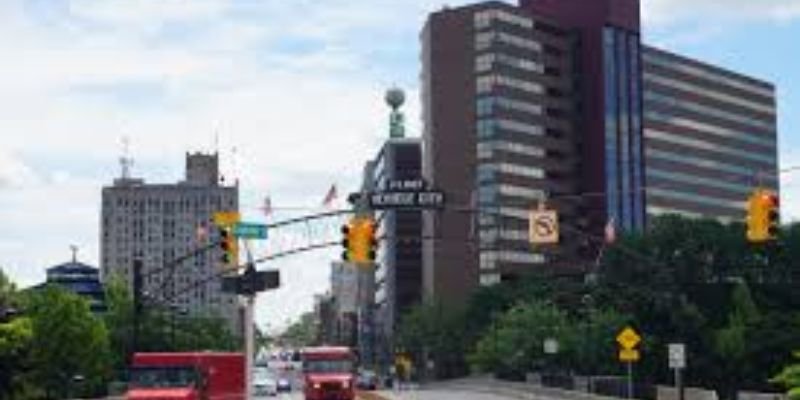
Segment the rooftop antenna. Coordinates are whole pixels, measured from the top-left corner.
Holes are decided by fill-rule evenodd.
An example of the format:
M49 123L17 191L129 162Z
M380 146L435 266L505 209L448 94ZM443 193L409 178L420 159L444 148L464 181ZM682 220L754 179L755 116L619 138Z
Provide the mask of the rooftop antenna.
M215 155L219 153L219 129L220 128L216 127L214 129L214 146L213 150Z
M77 258L78 246L73 244L69 246L72 253L72 262L75 263L77 262Z
M123 153L119 160L121 168L121 175L122 179L130 179L130 172L134 162L133 158L130 155L130 139L125 135L122 139Z

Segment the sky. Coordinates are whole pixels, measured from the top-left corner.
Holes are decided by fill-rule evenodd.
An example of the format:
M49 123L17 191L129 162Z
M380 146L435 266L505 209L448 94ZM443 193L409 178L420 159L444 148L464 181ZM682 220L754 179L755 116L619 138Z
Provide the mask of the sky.
M0 266L22 287L43 282L45 268L70 260L70 244L79 246L79 260L98 265L99 206L102 187L119 175L124 138L128 137L133 175L158 184L182 179L186 151L220 152L224 174L240 181L242 209L246 219L262 223L266 217L257 210L267 195L277 210L269 219L274 220L317 211L329 187L336 183L340 197L356 188L364 161L374 156L387 134L388 110L383 101L384 90L395 84L407 91L406 109L410 137L419 135L419 32L429 12L468 1L416 0L1 0L0 5L0 221ZM783 168L800 165L800 59L800 0L642 0L644 42L776 83L778 90L780 162ZM277 329L313 306L313 295L327 291L331 260L338 259L339 249L329 249L270 262L265 267L281 269L283 287L259 296L256 317L260 326ZM786 220L800 219L800 172L781 174L783 214ZM264 245L255 247L256 257L270 252Z

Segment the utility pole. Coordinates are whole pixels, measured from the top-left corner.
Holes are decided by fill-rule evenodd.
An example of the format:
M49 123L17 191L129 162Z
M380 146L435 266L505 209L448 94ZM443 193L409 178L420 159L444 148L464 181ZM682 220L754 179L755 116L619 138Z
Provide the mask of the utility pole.
M245 394L246 392L245 400L251 400L253 397L252 386L252 382L254 358L254 332L253 328L254 322L254 316L255 290L247 290L245 293L245 313L244 317L245 323L244 329L245 339ZM244 281L250 281L251 285L248 285L250 289L254 289L253 280L256 273L249 241L244 241L247 257L247 266L244 275Z
M133 259L132 269L133 267L133 306L132 325L131 346L128 357L129 362L131 360L134 353L138 350L139 344L139 328L143 302L142 295L142 268L143 262L140 258Z

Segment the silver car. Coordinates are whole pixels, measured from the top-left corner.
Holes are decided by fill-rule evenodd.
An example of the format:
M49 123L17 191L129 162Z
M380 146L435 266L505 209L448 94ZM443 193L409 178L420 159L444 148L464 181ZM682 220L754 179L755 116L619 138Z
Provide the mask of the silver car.
M278 386L277 381L273 375L265 368L257 368L254 370L253 381L253 392L255 396L276 396L278 392Z

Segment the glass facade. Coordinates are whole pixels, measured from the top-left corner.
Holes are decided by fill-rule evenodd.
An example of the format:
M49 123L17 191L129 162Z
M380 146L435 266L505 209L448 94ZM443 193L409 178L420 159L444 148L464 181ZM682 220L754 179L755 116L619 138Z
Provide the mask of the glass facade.
M628 230L641 229L644 225L644 203L642 163L642 130L640 54L639 36L628 31L612 27L606 27L603 34L604 58L605 110L605 166L606 188L606 210L608 219L614 221L618 227Z

